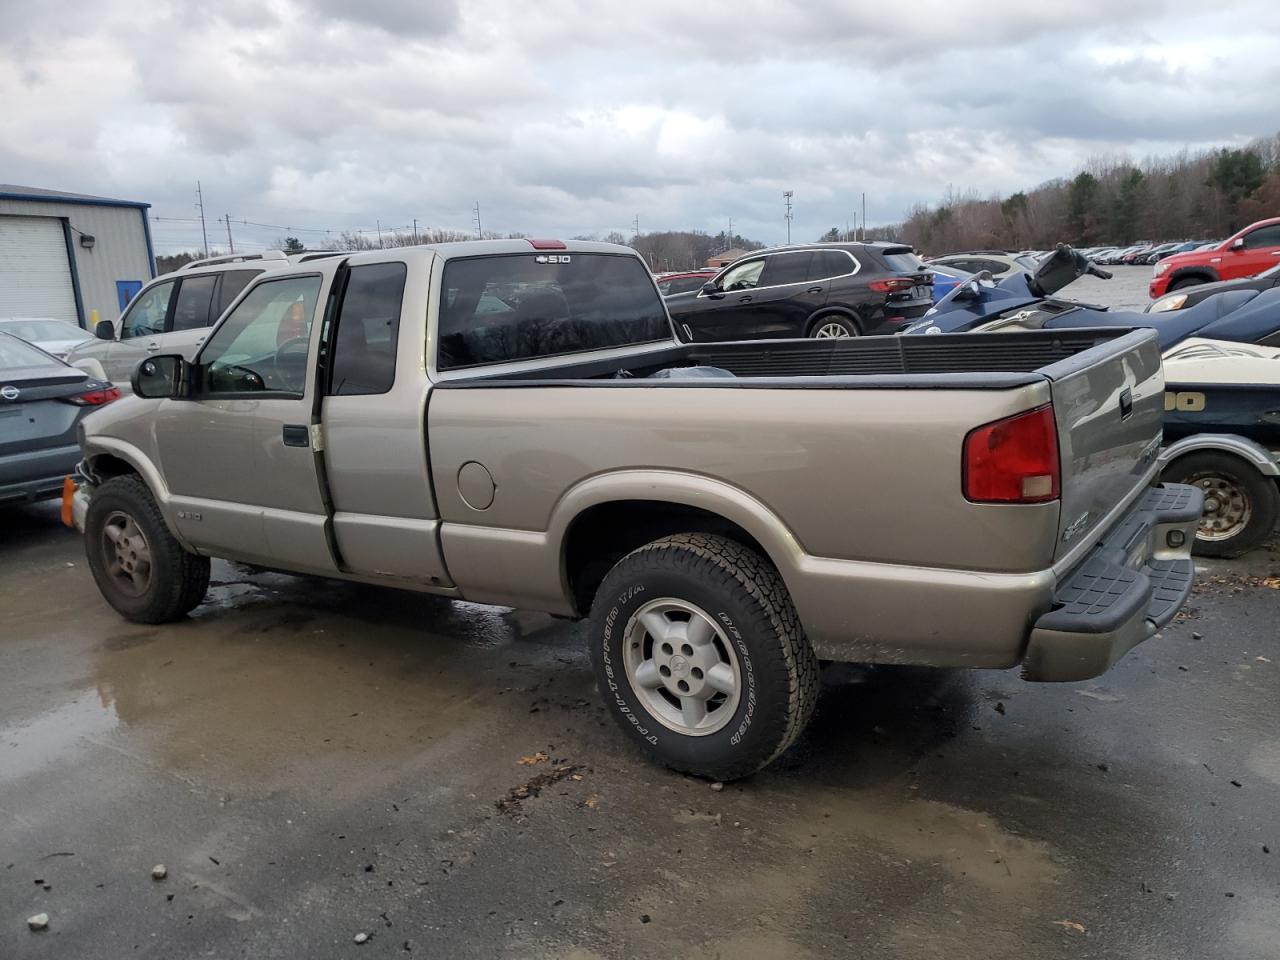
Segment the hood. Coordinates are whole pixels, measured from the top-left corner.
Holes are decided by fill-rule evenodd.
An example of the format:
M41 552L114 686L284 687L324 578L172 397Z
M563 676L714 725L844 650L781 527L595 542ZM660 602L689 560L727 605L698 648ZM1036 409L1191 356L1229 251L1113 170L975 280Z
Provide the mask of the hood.
M1182 265L1204 265L1208 258L1222 252L1221 246L1199 251L1194 250L1173 254L1159 261L1160 266L1168 265L1166 270L1170 270Z
M72 349L93 339L92 337L82 337L65 339L33 341L34 345L46 352L63 359Z

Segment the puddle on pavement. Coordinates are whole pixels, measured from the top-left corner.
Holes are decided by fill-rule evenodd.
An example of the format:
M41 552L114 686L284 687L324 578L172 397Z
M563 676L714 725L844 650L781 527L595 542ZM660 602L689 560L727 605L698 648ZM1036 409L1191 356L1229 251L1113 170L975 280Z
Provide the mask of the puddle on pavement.
M0 783L13 781L52 765L74 759L95 737L108 733L117 727L119 719L110 702L99 702L88 692L83 696L25 721L0 727Z

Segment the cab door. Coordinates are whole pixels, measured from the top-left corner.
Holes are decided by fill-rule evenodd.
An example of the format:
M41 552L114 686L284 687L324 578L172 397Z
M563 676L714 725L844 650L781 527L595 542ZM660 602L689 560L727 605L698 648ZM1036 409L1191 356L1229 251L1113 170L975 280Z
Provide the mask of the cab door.
M304 572L329 573L337 571L326 533L327 510L321 488L310 426L315 387L308 362L318 348L320 330L316 317L322 284L320 273L266 280L254 287L207 340L191 370L191 397L162 402L155 421L156 444L181 534L211 555L275 565Z
M1220 272L1223 279L1233 279L1252 276L1280 263L1280 223L1261 227L1242 236L1243 243L1241 247L1231 247L1223 253Z
M425 430L429 385L424 368L421 324L400 325L400 316L425 317L428 309L430 270L409 271L407 262L390 255L385 260L340 267L337 275L325 332L326 356L331 358L322 378L325 476L332 504L334 536L343 568L349 572L404 585L432 587L452 586L440 548L438 511L432 489Z

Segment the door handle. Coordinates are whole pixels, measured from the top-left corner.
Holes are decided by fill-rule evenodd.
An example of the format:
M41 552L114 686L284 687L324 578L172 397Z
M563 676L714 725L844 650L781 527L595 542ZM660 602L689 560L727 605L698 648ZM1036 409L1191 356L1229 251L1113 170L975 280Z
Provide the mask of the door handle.
M161 349L161 345L158 343L153 341L146 345L146 350L149 352L155 352Z
M809 288L807 292L813 294L820 293L823 291L823 287L819 286L816 286Z
M751 295L745 295L738 298L738 302L742 303L749 302L753 299Z
M309 447L309 431L307 425L295 424L283 424L282 429L282 439L285 446L296 447Z

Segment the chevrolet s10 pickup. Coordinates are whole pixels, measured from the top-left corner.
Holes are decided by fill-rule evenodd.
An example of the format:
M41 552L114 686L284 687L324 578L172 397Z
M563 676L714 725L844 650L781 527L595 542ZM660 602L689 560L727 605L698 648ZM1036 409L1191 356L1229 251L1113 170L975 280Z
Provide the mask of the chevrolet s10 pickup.
M89 566L106 600L126 619L153 624L181 618L205 598L212 557L292 572L378 584L590 620L591 659L604 700L629 739L667 766L722 780L751 774L788 748L813 712L820 660L1022 670L1026 680L1069 681L1093 677L1172 619L1192 588L1191 546L1203 500L1197 488L1156 483L1164 397L1160 352L1152 330L1088 329L976 336L886 337L681 344L646 265L630 248L590 242L504 240L356 252L261 275L240 294L192 360L163 355L142 360L133 374L134 395L89 416L80 428L83 459L64 511L84 532Z

